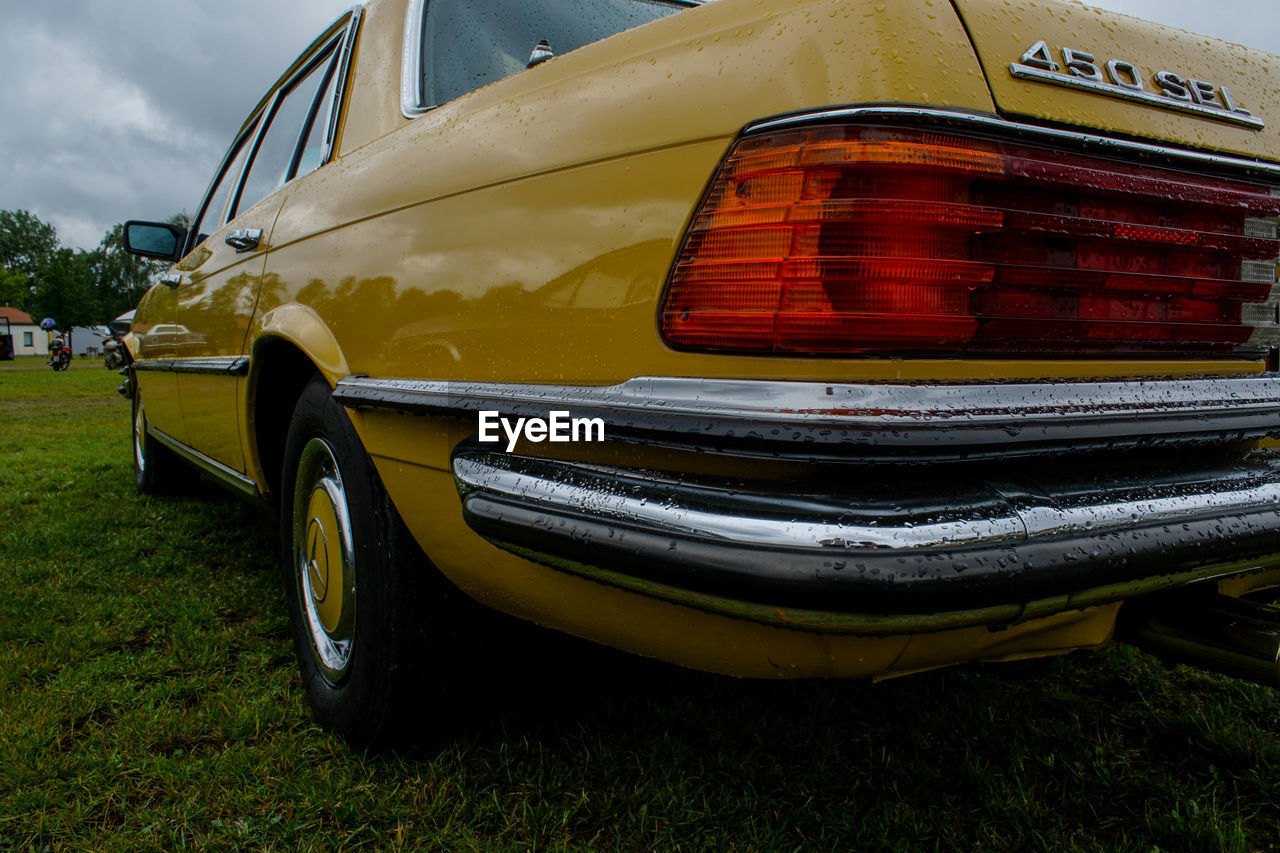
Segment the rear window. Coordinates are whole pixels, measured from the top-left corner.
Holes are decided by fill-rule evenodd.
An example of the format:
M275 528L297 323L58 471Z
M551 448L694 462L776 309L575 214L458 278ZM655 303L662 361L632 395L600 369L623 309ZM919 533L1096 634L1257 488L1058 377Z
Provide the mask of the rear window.
M688 4L650 0L463 0L430 0L423 25L422 50L422 94L425 105L439 105L526 68L537 43L546 41L556 56L625 30L686 9Z

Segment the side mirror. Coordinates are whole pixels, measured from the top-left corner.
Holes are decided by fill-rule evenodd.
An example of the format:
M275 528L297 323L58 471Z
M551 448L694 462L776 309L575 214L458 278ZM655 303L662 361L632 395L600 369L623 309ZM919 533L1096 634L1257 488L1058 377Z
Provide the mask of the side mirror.
M176 261L180 259L187 235L187 230L171 224L139 221L127 221L123 227L123 234L125 250L138 256L166 261Z

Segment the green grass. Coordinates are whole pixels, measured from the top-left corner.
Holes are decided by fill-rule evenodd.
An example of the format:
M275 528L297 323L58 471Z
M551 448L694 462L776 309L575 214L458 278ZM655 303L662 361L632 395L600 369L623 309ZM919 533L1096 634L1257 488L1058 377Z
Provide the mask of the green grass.
M536 641L492 714L436 751L364 756L312 724L294 668L277 582L273 524L265 515L210 488L189 499L144 499L135 494L129 469L128 404L112 392L119 379L95 362L79 361L64 375L32 362L0 366L0 849L731 850L1280 850L1280 695L1262 688L1159 663L1121 648L1056 660L1028 679L995 667L968 667L880 684L744 682L687 672L567 642Z

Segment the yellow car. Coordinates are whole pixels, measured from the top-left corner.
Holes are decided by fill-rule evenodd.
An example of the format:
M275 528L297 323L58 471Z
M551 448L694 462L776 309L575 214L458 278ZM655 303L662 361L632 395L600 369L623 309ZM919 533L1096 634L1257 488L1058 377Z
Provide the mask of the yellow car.
M375 0L340 17L280 78L239 130L190 227L129 222L130 250L174 263L137 308L130 344L136 477L143 493L167 492L195 467L279 511L294 643L316 717L358 743L378 743L439 713L474 613L467 600L610 646L700 669L748 677L888 677L966 661L1041 657L1124 638L1181 659L1275 683L1280 630L1260 591L1280 584L1280 460L1267 444L1280 430L1277 258L1280 251L1280 86L1275 57L1074 4L996 0L720 0Z

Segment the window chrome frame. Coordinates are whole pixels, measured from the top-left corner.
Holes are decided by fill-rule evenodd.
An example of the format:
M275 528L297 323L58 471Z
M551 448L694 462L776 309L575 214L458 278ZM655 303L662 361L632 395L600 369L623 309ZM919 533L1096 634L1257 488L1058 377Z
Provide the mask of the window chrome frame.
M422 83L423 65L422 60L423 34L427 0L409 0L406 8L401 69L401 89L400 98L402 115L406 118L411 119L430 111L436 106L424 104L424 95Z
M329 112L320 161L316 170L331 161L336 145L336 134L351 74L351 64L359 29L364 13L364 6L362 2L350 8L344 15L350 15L350 19L345 29L339 48L339 54L334 72L336 76L333 101Z
M294 85L328 55L328 61L333 61L336 54L334 99L328 114L324 119L326 124L321 156L317 170L330 162L334 154L337 130L351 69L350 63L364 10L362 3L351 7L340 15L302 52L282 78L277 81L246 119L215 173L215 177L200 204L193 226L201 224L216 191L242 145L247 144L250 148L233 187L234 198L219 222L207 232L212 236L240 213L237 209L240 201L245 179L255 159L266 129L274 117L282 93ZM189 254L196 246L197 230L192 228L182 256ZM296 156L291 159L290 171L294 169ZM301 137L294 150L306 142ZM290 175L286 185L296 176ZM318 120L321 116L315 115L312 120ZM345 26L338 27L345 20Z
M195 249L201 226L209 206L214 200L214 193L220 189L224 178L228 177L227 171L243 148L247 146L246 161L255 143L266 111L256 109L245 123L222 160L194 218L182 255L185 256ZM231 208L228 204L221 213L217 222L207 233L211 236L227 224L226 212ZM238 198L240 185L244 173L243 166L235 179L235 183L227 188Z
M258 125L252 148L242 167L238 180L234 201L228 208L228 215L224 225L243 212L240 207L247 178L256 162L261 146L277 115L279 107L285 98L292 95L296 86L326 63L333 63L336 56L338 38L329 39L319 50L313 52L308 60L282 84L278 84L271 95L270 103L263 113L264 119ZM326 76L308 108L304 122L290 154L284 184L272 190L253 204L263 201L293 180L299 147L305 143L305 130L310 130L310 121L315 120L316 98L322 98ZM328 151L322 148L321 166L327 162ZM326 118L326 122L331 121L331 116Z

